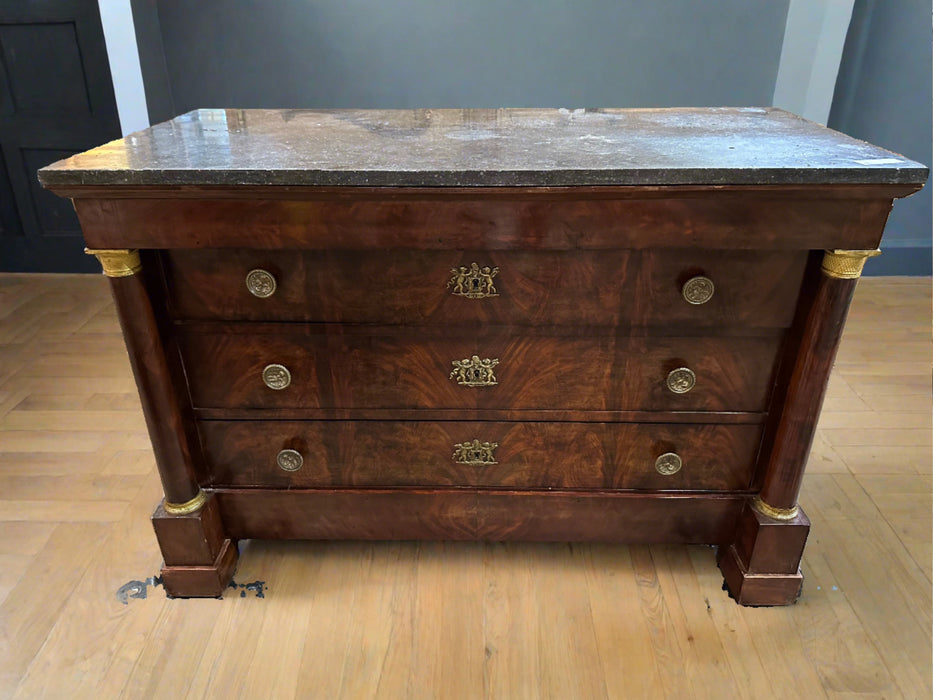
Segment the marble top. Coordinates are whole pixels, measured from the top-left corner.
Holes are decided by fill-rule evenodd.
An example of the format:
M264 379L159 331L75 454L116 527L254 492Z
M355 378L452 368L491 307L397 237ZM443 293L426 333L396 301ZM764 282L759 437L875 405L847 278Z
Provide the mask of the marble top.
M897 184L925 183L929 169L918 163L775 108L697 108L689 109L578 109L268 110L200 109L40 169L39 178L44 186L135 185L421 186L431 187L637 185Z

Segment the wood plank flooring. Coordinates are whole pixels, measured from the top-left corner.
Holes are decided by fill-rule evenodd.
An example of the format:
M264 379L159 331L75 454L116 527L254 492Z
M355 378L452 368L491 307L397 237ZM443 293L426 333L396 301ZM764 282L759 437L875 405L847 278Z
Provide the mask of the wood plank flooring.
M0 275L0 697L33 698L189 697L334 698L931 698L933 523L931 519L931 281L927 279L886 278L861 280L830 385L801 500L812 521L801 602L789 608L743 609L725 596L712 549L706 547L442 543L244 543L234 589L222 600L169 600L146 580L158 574L160 558L148 519L161 491L105 278L94 276Z

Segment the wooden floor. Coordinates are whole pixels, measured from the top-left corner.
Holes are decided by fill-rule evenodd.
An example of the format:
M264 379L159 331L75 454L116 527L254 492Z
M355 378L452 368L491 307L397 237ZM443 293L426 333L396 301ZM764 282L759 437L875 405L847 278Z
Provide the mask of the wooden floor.
M105 281L101 276L0 276L0 697L105 698L193 697L308 698L783 698L931 698L931 283L929 279L865 279L860 283L826 402L801 501L813 525L803 565L805 580L802 600L790 608L744 609L725 596L711 548L417 543L245 543L235 581L242 586L222 600L170 600L145 580L157 574L161 562L148 519L161 494L135 390Z

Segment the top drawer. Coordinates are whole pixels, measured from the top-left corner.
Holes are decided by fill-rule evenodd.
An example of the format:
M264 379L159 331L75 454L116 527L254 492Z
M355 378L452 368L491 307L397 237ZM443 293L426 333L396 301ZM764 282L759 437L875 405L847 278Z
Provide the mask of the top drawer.
M165 252L165 269L173 313L178 319L325 322L397 324L486 322L497 324L666 325L702 329L730 326L784 328L791 324L807 257L806 252L648 250L572 251L409 251L175 250Z

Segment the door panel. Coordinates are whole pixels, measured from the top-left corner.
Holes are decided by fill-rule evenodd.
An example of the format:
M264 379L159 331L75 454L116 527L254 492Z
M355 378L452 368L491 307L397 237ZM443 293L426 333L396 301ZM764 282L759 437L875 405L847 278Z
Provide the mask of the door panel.
M97 0L51 0L39 3L22 0L7 0L0 5L0 209L0 269L10 271L96 271L96 262L84 255L79 223L70 203L40 188L35 172L44 165L121 136Z
M60 113L91 114L91 106L88 99L87 86L74 22L0 24L0 54L3 60L3 67L13 114ZM49 66L56 66L54 71L48 70Z
M22 237L23 233L15 203L12 189L3 160L0 157L0 244L4 243L11 237ZM0 260L4 259L5 254L0 248Z
M54 194L42 187L35 176L37 170L47 164L70 156L78 152L73 150L29 148L20 150L20 159L24 167L24 173L31 201L35 206L35 214L42 236L80 236L81 232L79 222L70 201Z

